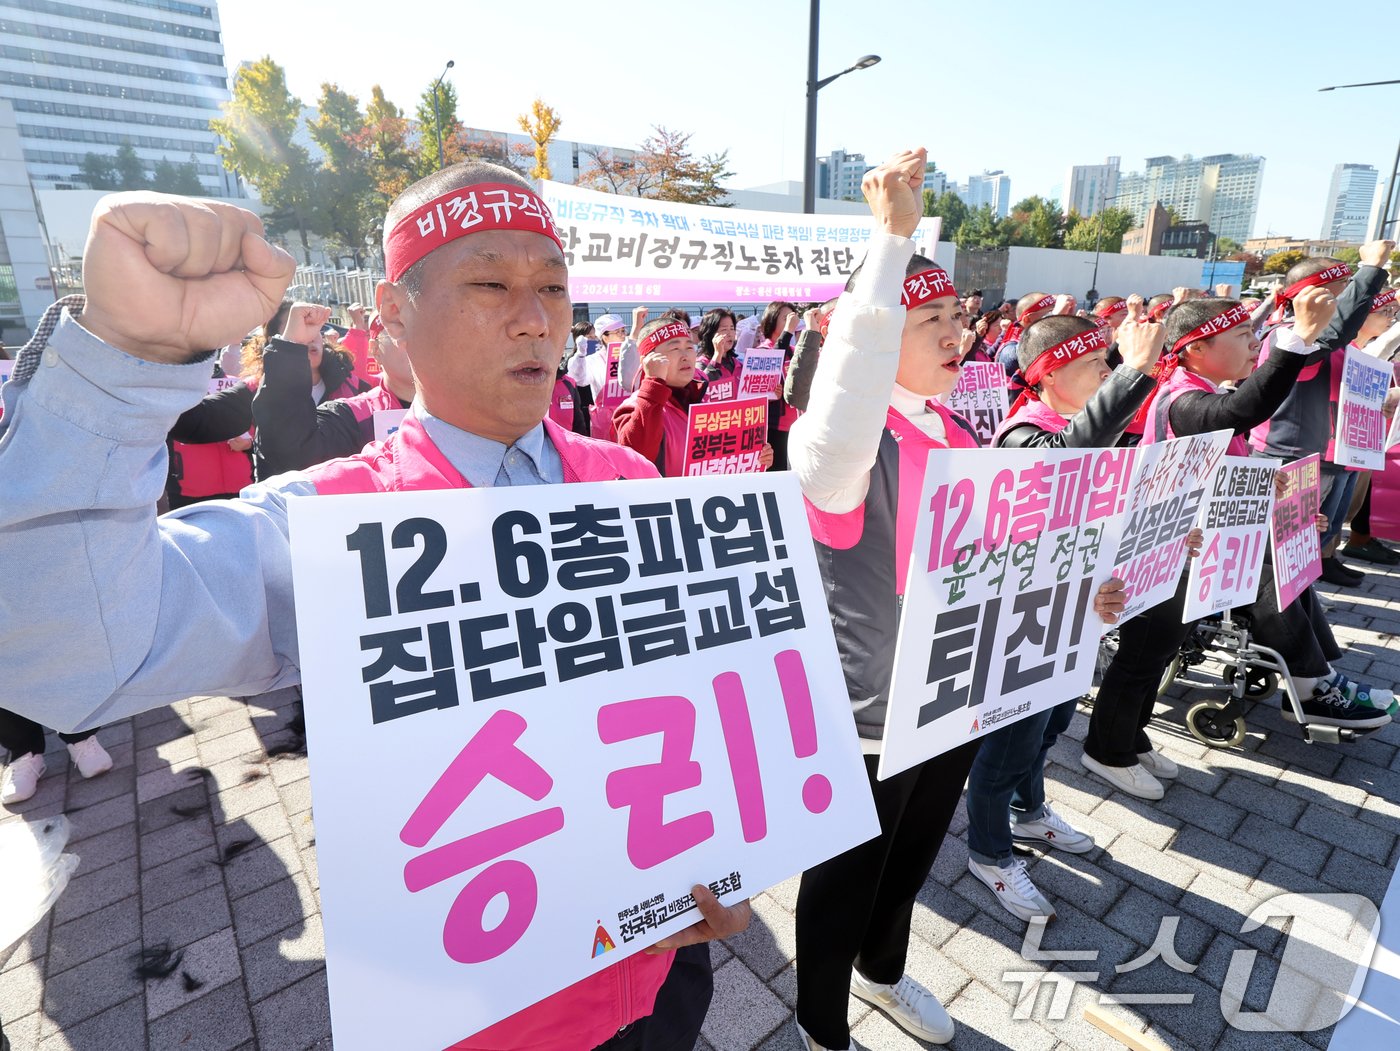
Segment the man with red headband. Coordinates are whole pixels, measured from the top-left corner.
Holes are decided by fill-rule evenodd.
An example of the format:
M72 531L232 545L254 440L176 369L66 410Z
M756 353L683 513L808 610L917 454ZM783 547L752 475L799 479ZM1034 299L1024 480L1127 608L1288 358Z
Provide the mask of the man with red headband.
M1031 324L1017 346L1024 390L993 441L1001 448L1105 448L1124 443L1124 430L1156 387L1152 376L1166 336L1160 324L1132 321L1120 327L1122 362L1115 370L1108 367L1109 330L1085 318L1053 315ZM967 795L969 871L986 886L1000 905L1021 920L1055 917L1054 907L1035 885L1013 847L1026 844L1078 854L1092 850L1095 842L1052 809L1046 798L1044 767L1047 754L1073 719L1077 701L1070 700L987 734L969 775Z
M997 359L1009 375L1014 374L1018 367L1016 349L1023 331L1035 322L1054 313L1062 303L1062 298L1044 292L1031 292L1021 297L1016 304L1014 322L997 345Z
M978 444L970 426L933 399L952 390L960 372L962 308L949 275L929 260L915 255L911 237L921 217L926 150L899 153L864 176L863 191L876 220L868 254L833 311L805 413L792 427L791 462L806 499L841 660L881 827L881 835L803 874L796 910L797 1027L807 1051L848 1048L847 991L881 1009L899 1025L923 1040L944 1044L953 1037L953 1024L937 998L905 972L913 905L945 835L980 739L880 782L876 774L898 630L900 598L912 549L919 494L928 460L944 448L972 448ZM1110 587L1095 598L1095 609L1110 616L1121 607L1121 596Z
M299 681L286 501L298 495L656 477L656 469L631 451L576 435L544 419L572 318L565 259L548 208L522 178L493 164L469 163L449 167L413 184L391 206L384 225L387 280L377 287L377 304L388 335L405 346L418 382L417 397L399 429L381 447L245 490L240 500L203 504L156 519L152 510L164 479L163 439L173 420L205 391L209 352L272 314L294 272L293 258L264 241L258 217L231 204L144 193L109 195L97 206L83 262L87 301L67 299L42 321L5 388L0 455L0 529L6 537L7 565L29 568L7 576L6 604L0 608L0 645L7 656L7 700L62 730L79 730L197 694L254 695ZM695 887L702 922L469 1038L462 1048L543 1051L694 1044L708 1003L711 979L706 939L734 934L748 923L747 903L725 908L703 887Z
M1305 289L1322 287L1337 298L1336 314L1327 331L1318 340L1316 353L1299 375L1296 384L1272 418L1261 422L1250 435L1255 450L1290 462L1314 453L1322 454L1322 513L1340 529L1341 517L1349 503L1356 475L1325 459L1334 428L1329 406L1335 355L1353 341L1369 316L1372 299L1384 289L1388 277L1386 266L1396 244L1392 241L1377 239L1360 248L1361 265L1354 274L1348 265L1327 257L1315 257L1299 261L1285 276L1285 288L1274 297L1276 307L1268 322L1272 326L1288 326L1293 316L1297 298ZM1346 566L1334 556L1323 560L1323 581L1350 587L1364 579L1364 574ZM1330 527L1321 540L1328 546L1337 533ZM1260 361L1269 359L1270 349L1266 346Z

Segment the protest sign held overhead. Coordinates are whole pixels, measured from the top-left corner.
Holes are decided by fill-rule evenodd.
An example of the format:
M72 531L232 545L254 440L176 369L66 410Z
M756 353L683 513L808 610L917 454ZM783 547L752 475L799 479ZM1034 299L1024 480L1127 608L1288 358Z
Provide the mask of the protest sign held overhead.
M447 1046L697 921L691 886L705 883L729 905L862 841L877 828L797 485L790 477L738 476L293 500L291 514L298 621L315 801L332 1013L338 1047L397 1047L402 1016L410 1015L423 1046ZM366 754L413 755L391 790L363 773Z

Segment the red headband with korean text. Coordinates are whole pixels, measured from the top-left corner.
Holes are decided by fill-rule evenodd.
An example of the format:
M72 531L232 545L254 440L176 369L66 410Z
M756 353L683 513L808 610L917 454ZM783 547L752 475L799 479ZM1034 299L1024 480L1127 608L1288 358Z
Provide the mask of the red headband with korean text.
M1027 317L1036 312L1053 307L1055 302L1055 297L1052 295L1046 295L1017 316L1017 321L1018 325L1024 326Z
M1027 370L1019 376L1022 386L1021 392L1012 406L1009 414L1013 414L1029 401L1040 400L1039 394L1034 388L1047 375L1088 354L1108 348L1110 340L1108 332L1104 328L1096 327L1089 331L1078 333L1070 338L1052 346L1038 356Z
M1371 308L1371 312L1377 311L1395 302L1397 298L1397 289L1392 288L1384 291L1373 298Z
M517 185L497 183L480 183L450 191L419 206L396 224L385 241L386 276L391 282L399 280L406 270L437 248L461 236L496 230L513 230L541 234L563 247L548 206L532 191Z
M1245 304L1238 304L1217 315L1184 335L1171 346L1170 354L1175 355L1191 343L1199 340L1211 338L1249 322L1251 315L1250 309Z
M691 330L682 321L671 321L659 327L641 339L638 349L639 357L643 358L663 344L672 339L681 338L691 339Z
M1281 303L1290 301L1308 287L1319 287L1338 280L1349 279L1353 274L1352 268L1344 263L1338 263L1322 271L1302 279L1280 292L1276 296L1276 302Z
M1126 300L1119 300L1107 306L1101 304L1095 310L1095 315L1099 317L1107 319L1120 312L1126 312L1128 308L1128 304Z
M956 296L956 289L951 279L943 268L936 266L915 273L906 279L903 286L902 303L906 308L911 310L935 299L947 296Z
M1171 309L1174 304L1174 300L1170 298L1152 307L1148 311L1147 316L1150 321L1158 321Z

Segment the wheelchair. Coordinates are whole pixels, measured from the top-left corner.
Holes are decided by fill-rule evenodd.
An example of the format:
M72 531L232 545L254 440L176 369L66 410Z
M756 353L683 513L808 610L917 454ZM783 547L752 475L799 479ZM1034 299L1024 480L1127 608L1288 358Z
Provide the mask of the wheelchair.
M1252 640L1250 616L1237 608L1201 620L1166 669L1157 690L1159 700L1176 683L1194 691L1218 695L1195 701L1186 708L1184 726L1201 743L1212 748L1237 748L1246 737L1246 706L1272 698L1282 688L1284 717L1297 723L1307 743L1341 744L1359 741L1376 730L1359 730L1310 722L1303 708L1282 653ZM1116 632L1106 634L1100 648L1098 670L1100 677L1117 650Z

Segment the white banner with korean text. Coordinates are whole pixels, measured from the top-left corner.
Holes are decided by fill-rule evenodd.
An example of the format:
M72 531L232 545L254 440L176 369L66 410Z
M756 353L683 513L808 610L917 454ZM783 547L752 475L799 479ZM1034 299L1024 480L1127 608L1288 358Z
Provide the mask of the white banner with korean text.
M1262 563L1268 540L1275 490L1275 478L1280 462L1267 458L1226 456L1221 460L1194 524L1204 532L1201 553L1189 562L1188 593L1183 615L1183 624L1256 600Z
M790 475L721 477L302 498L290 501L295 587L334 1034L337 1048L446 1047L698 920L690 887L705 883L730 905L863 841L878 830L801 499ZM367 757L393 766L393 777L367 776Z
M576 301L749 303L779 299L816 303L839 295L851 273L862 260L872 228L871 216L772 212L676 203L594 191L545 180L540 191L553 213L569 267L570 296ZM932 258L939 238L941 218L923 218L915 235L916 250Z
M1357 347L1348 347L1345 352L1336 413L1333 462L1344 467L1383 470L1385 466L1386 433L1387 428L1382 409L1392 380L1392 366Z

